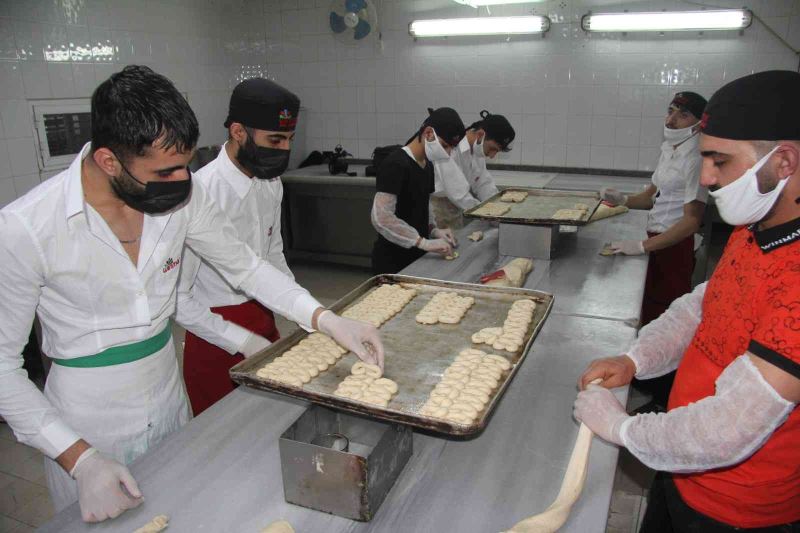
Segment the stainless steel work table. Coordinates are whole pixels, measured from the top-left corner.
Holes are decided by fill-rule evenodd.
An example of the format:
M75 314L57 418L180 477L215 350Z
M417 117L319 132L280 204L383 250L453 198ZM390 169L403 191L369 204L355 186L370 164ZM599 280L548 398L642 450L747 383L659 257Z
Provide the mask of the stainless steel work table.
M637 315L646 262L644 258L608 258L597 256L596 244L611 236L630 237L643 230L644 218L635 212L582 227L562 256L549 262L539 261L526 286L550 290L556 294L556 306L482 435L470 440L452 440L415 432L413 456L371 523L360 523L287 504L283 497L278 446L279 435L306 409L306 404L263 392L238 389L130 465L146 497L144 505L113 520L92 526L82 523L76 503L39 529L44 532L130 532L160 513L171 516L170 531L254 532L276 519L288 519L299 533L366 531L412 533L448 531L494 533L546 508L557 494L578 429L571 415L578 377L591 358L618 353L634 339L635 329L617 319ZM619 450L596 439L593 444L585 487L562 532L604 532ZM425 256L403 273L468 281L504 259L497 257L496 230L490 229L481 243L463 244L461 257L451 263ZM618 389L616 394L624 404L628 389ZM571 311L610 318L575 316ZM466 230L491 225L479 221Z

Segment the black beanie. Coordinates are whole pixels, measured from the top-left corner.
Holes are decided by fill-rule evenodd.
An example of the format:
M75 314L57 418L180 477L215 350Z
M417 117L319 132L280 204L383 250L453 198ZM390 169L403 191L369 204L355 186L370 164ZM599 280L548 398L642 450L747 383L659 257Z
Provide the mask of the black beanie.
M430 125L435 131L437 136L446 142L449 146L453 147L457 146L465 134L465 127L463 121L454 109L446 107L442 107L437 109L428 108L429 115L424 121L421 130Z
M800 73L791 71L765 71L740 78L729 83L721 88L711 97L701 120L701 133L716 137L734 140L800 140Z
M270 131L295 131L300 103L299 99L295 94L274 82L263 78L252 78L241 82L234 88L230 101L228 117L223 125L227 128L234 122L238 122L248 127Z
M484 129L487 138L496 142L500 145L501 150L505 152L510 151L509 144L515 139L515 131L508 120L502 115L489 113L486 109L480 112L481 120L476 122L469 126L469 129Z

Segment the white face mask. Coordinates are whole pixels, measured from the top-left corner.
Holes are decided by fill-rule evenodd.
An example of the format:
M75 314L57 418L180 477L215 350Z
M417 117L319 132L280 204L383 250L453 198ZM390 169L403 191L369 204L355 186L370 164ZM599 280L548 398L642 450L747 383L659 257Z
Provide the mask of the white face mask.
M752 167L745 172L741 177L727 185L709 193L715 200L717 208L722 219L733 226L748 225L761 221L768 213L775 203L789 179L782 179L774 189L766 193L761 193L758 188L757 172L768 160L778 147L777 146L762 158Z
M434 138L431 142L426 139L424 144L425 154L428 160L434 163L438 161L443 161L449 159L450 156L441 144L434 130L433 129Z
M473 155L476 159L481 160L486 158L484 150L484 143L485 137L483 137L478 140L476 140L473 146Z
M664 129L664 136L665 140L671 143L676 144L686 140L690 138L694 133L692 130L694 126L689 127L680 129L670 129L665 124Z

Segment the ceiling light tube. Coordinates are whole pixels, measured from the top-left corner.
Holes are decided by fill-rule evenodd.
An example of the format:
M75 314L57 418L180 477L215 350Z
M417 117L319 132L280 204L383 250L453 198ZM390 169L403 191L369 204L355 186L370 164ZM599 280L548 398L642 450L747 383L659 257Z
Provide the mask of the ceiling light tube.
M457 3L470 6L475 8L487 6L506 5L513 4L532 3L541 2L545 0L453 0Z
M550 19L545 16L514 16L510 17L490 17L416 20L409 23L409 33L414 37L432 37L455 36L529 34L546 32L550 26Z
M659 31L699 31L722 30L735 30L747 28L752 24L753 13L747 9L737 9L735 10L722 10L662 12L612 13L587 14L582 17L581 26L585 31L596 32L636 32Z

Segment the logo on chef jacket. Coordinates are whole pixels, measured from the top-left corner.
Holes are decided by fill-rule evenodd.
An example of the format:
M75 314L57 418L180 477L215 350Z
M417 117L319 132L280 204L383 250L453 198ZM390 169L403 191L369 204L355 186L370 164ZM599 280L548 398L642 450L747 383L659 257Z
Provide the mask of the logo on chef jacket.
M279 117L279 127L282 129L294 129L297 122L297 118L292 116L291 112L287 109L285 109L280 112Z
M162 269L162 273L166 273L175 268L180 264L180 259L174 260L174 259L170 257L171 258L167 259Z
M708 113L703 113L702 116L700 123L700 131L705 130L707 124L710 117Z

